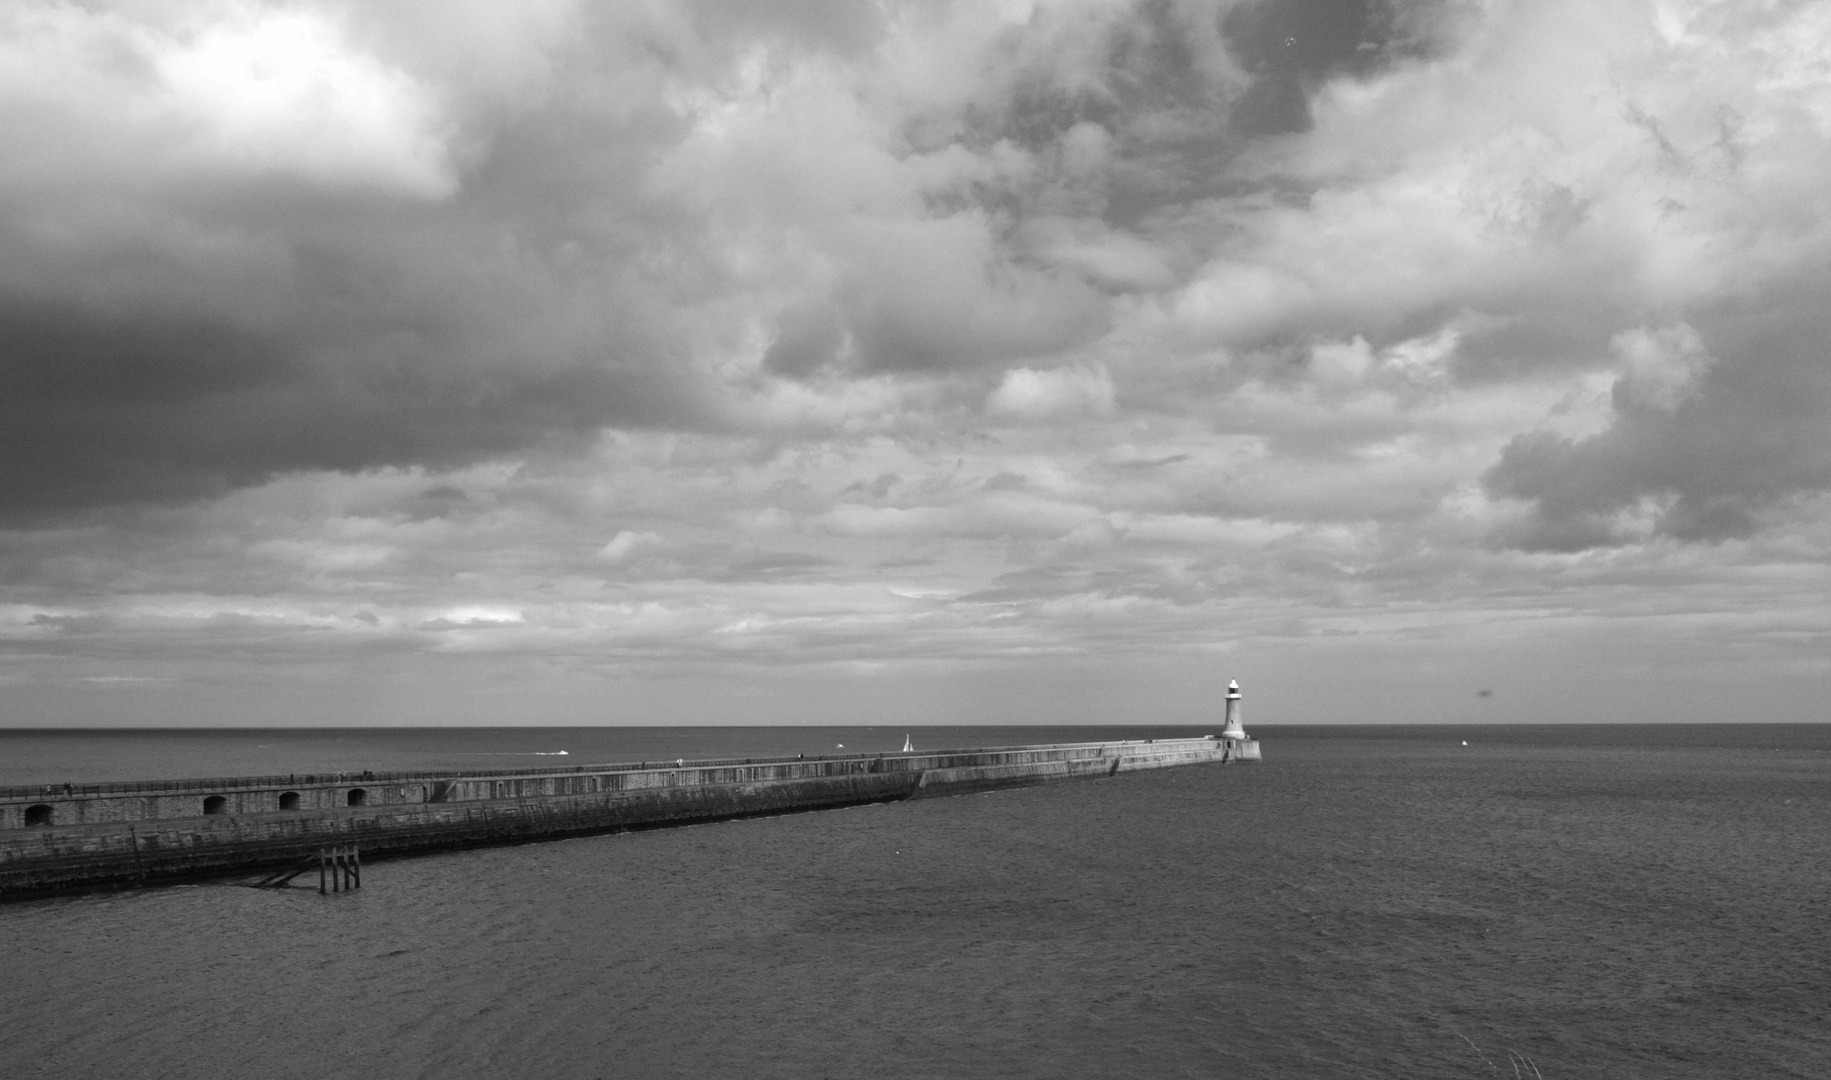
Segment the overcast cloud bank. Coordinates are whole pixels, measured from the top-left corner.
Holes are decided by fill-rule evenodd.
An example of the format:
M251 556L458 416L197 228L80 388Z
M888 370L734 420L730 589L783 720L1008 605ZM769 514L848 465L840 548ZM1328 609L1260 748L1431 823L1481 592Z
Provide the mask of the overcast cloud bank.
M1782 2L1199 2L59 3L32 0L0 15L0 723L1206 721L1228 676L1266 695L1266 720L1815 719L1831 663L1831 224L1831 8Z

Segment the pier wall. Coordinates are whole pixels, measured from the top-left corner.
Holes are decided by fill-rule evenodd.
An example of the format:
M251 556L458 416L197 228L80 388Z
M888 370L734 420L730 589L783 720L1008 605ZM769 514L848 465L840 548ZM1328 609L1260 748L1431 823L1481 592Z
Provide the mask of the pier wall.
M319 774L0 788L0 832L30 825L68 825L287 812L322 812L357 806L392 806L594 794L646 788L793 780L860 774L1099 759L1138 754L1153 767L1181 753L1193 761L1207 760L1219 744L1222 758L1256 760L1256 743L1194 739L1092 744L1069 744L834 757L588 765L532 770ZM1252 758L1241 750L1250 744Z
M197 817L144 823L56 826L0 834L0 896L79 888L106 888L256 869L291 862L332 844L356 844L368 858L544 839L698 821L898 799L908 796L917 774L891 774L756 784L648 789L636 792L387 807L364 807L300 813Z
M188 877L251 871L301 859L328 845L355 843L368 858L921 797L1115 775L1122 772L1241 759L1239 747L1209 738L1147 742L1002 748L830 759L687 763L660 767L584 767L562 771L446 778L392 778L287 787L229 781L201 781L186 789L140 794L108 791L56 800L53 810L72 804L66 821L0 828L0 899L57 890L120 887ZM204 792L237 797L232 811L198 814ZM31 795L11 788L2 796L15 817L28 807ZM302 805L288 810L271 809L283 791L299 791ZM347 792L354 783L367 793L394 792L349 806ZM161 816L170 808L187 814Z

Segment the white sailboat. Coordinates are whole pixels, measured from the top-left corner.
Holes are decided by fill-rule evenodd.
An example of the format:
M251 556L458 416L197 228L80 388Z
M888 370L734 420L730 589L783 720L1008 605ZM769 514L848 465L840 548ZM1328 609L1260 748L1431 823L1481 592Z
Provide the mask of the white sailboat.
M901 751L907 753L914 751L910 736L906 734L905 744Z

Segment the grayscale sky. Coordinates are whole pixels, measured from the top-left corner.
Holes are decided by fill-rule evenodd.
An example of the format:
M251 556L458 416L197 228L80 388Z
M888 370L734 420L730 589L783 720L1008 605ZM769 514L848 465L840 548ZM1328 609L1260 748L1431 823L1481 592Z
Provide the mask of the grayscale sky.
M1243 682L1251 721L1831 720L1831 5L1743 0L751 1L12 2L0 9L0 726L184 724L1211 722L1228 678Z

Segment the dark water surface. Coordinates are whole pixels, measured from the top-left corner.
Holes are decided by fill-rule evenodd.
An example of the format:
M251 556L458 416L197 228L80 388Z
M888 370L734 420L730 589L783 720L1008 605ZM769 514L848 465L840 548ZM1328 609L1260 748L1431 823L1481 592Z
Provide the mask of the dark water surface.
M1177 769L1067 785L375 863L352 895L208 885L0 905L0 1075L111 1077L1513 1077L1521 1054L1546 1078L1823 1077L1831 1074L1831 727L1621 728L1262 728L1266 765ZM654 757L737 752L677 744Z

